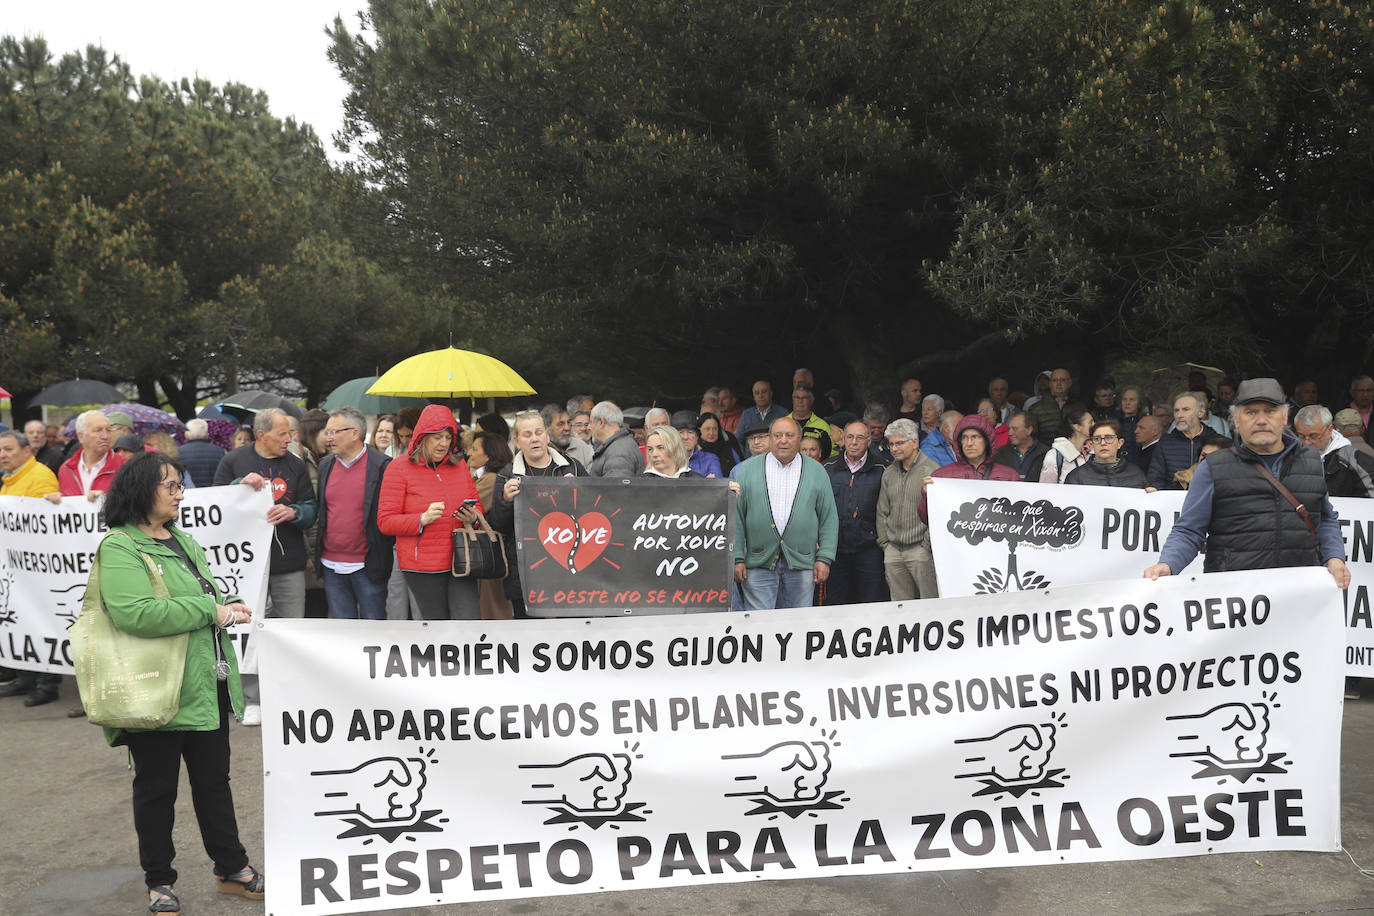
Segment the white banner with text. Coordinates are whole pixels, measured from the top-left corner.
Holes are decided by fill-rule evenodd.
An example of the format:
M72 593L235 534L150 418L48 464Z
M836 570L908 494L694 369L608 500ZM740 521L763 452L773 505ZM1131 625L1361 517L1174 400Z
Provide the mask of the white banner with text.
M262 657L264 801L269 913L320 914L706 883L1129 859L1282 849L1334 851L1339 843L1340 671L1328 663L1343 637L1339 591L1323 569L1116 582L968 598L770 612L512 622L271 620L254 625Z
M100 504L72 496L55 505L41 498L0 496L0 659L0 666L59 674L75 673L66 630L80 614L94 555L107 530L99 513ZM203 547L219 587L227 594L239 596L260 616L265 602L272 528L266 521L271 495L242 486L188 489L177 523ZM231 630L241 663L250 629L243 626Z
M1160 550L1182 508L1185 491L1146 492L1136 489L952 480L939 479L929 488L930 528L940 594L947 597L1024 590L1136 577L1159 559ZM1352 577L1350 588L1343 595L1347 637L1341 653L1347 676L1374 677L1374 613L1371 609L1371 594L1374 590L1374 499L1333 498ZM1190 575L1203 573L1201 555L1182 572Z

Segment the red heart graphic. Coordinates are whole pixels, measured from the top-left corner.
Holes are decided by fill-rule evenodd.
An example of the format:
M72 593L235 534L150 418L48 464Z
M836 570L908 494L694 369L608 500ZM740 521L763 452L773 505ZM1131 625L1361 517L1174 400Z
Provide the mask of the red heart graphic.
M286 494L286 483L283 478L275 477L270 480L274 502L281 499Z
M601 555L609 544L611 535L611 523L603 513L597 512L588 513L575 519L564 511L546 513L540 520L538 527L540 542L548 554L560 567L575 573L585 570Z

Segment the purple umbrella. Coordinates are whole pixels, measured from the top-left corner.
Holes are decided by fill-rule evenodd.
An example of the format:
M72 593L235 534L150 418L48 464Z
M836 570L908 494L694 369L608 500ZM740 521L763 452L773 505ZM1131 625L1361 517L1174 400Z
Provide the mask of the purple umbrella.
M170 434L179 445L185 443L185 425L176 417L158 409L139 404L117 403L96 409L106 415L118 412L127 414L131 419L135 433L142 437L153 431L162 431ZM62 435L72 438L75 433L75 418L62 429Z
M234 434L240 425L237 421L230 419L206 419L208 430L208 440L228 450L233 448L232 442Z

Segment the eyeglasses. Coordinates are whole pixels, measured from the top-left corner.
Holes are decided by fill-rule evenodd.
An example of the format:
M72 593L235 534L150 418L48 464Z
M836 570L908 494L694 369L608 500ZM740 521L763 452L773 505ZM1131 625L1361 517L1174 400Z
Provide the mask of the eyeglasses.
M1111 435L1093 436L1092 441L1099 444L1108 444L1117 441L1118 437L1112 433Z
M167 490L169 494L174 495L185 492L185 485L178 480L160 482L158 486Z
M1321 441L1327 432L1323 429L1313 433L1298 433L1299 440L1305 443L1315 444Z
M349 427L334 428L326 427L322 431L325 436L333 436L343 432L354 431L361 433L362 432L351 426Z

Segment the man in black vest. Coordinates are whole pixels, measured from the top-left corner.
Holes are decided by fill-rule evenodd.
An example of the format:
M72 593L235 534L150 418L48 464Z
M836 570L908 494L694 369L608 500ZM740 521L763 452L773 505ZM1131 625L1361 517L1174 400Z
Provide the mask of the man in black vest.
M1205 572L1324 564L1343 590L1351 583L1336 513L1329 500L1323 464L1316 450L1300 442L1287 427L1287 406L1281 387L1273 378L1257 378L1241 383L1231 415L1240 441L1235 448L1214 452L1197 467L1180 516L1164 545L1159 562L1144 570L1147 579L1182 571L1206 543ZM1310 525L1290 504L1288 497L1260 470L1265 467L1306 510Z

